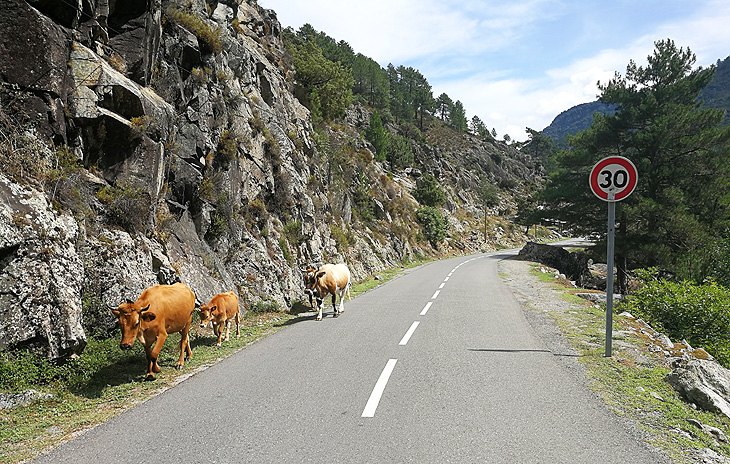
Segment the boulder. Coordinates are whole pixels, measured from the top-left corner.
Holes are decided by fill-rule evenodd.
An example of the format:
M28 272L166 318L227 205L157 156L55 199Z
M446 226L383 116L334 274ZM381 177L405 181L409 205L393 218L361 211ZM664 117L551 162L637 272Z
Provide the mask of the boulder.
M664 379L683 397L703 410L718 412L730 417L730 371L713 361L700 359L679 359L674 364L674 369Z
M529 242L519 251L518 256L522 259L538 262L558 270L570 280L575 281L577 286L583 286L584 283L590 281L592 277L588 268L588 257L582 253L571 253L558 246L548 245Z

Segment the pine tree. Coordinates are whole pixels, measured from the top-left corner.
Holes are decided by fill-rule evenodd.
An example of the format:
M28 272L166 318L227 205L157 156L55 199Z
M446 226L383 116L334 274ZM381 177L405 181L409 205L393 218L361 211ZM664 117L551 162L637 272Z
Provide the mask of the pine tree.
M450 124L455 130L460 131L467 131L467 119L464 107L462 103L458 99L454 104L450 116Z
M376 151L376 159L379 161L385 161L388 151L389 138L388 133L382 123L379 113L375 110L372 114L370 120L370 124L368 128L365 132L365 136L368 141L373 144Z
M595 115L591 128L568 140L574 149L559 154L555 160L557 166L541 196L547 207L546 213L565 222L577 235L606 231L606 203L594 198L587 184L588 174L595 163L606 156L619 155L631 159L638 169L639 180L635 192L627 199L617 204L616 263L622 272L630 262L633 267L658 265L683 277L701 280L706 272L707 252L715 240L726 234L730 224L730 163L728 155L730 148L730 128L719 126L723 116L721 111L700 108L699 93L712 78L713 70L693 69L696 57L689 49L677 48L672 40L658 41L646 67L638 66L631 60L623 77L618 73L606 84L599 84L601 102L617 105L617 113L610 115ZM618 280L623 281L624 275L620 271Z

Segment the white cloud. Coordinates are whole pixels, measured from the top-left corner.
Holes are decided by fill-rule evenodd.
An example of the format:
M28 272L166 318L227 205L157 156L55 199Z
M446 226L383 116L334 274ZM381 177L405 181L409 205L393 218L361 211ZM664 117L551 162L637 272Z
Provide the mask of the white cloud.
M389 64L412 66L420 70L432 85L435 96L445 91L453 100L461 100L469 116L478 115L490 128L495 126L501 138L506 132L515 140L525 140L525 127L541 130L563 111L577 104L593 101L598 94L597 81L607 83L617 71L623 75L630 59L642 65L658 40L672 38L678 46L688 47L698 55L698 65L707 66L730 55L730 3L725 0L693 0L691 6L680 1L657 2L636 10L630 1L608 6L599 0L374 0L368 2L347 0L258 0L262 6L275 9L283 25L297 28L307 22L337 40L346 40L354 50L374 59L384 66ZM602 49L587 50L586 45L606 44ZM640 10L645 14L657 13L652 17L639 17L634 12ZM621 36L611 35L615 29L622 31Z

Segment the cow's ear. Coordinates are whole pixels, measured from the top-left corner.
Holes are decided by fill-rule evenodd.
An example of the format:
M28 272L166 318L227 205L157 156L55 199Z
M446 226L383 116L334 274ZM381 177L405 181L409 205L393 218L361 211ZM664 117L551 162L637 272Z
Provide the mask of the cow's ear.
M116 317L120 317L121 313L122 312L117 309L110 309L114 316Z
M134 301L130 299L127 298L126 301L127 304L131 304L135 302Z
M326 274L326 271L321 271L316 274L316 278L318 279L322 277Z
M154 313L150 312L143 312L141 315L141 319L145 321L149 322L155 319L156 317L156 315Z
M208 309L212 312L213 312L217 309L217 305L214 305L212 306Z

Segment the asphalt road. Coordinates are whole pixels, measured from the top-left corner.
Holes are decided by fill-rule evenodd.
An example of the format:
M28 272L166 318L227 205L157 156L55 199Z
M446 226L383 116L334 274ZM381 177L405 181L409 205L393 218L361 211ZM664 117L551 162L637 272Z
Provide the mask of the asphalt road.
M34 462L59 464L106 463L476 463L657 463L663 460L641 443L559 360L563 354L550 352L530 327L519 304L497 274L497 262L511 253L504 252L449 259L428 264L345 303L345 312L335 320L330 307L323 321L305 320L252 345L173 388L70 441Z

